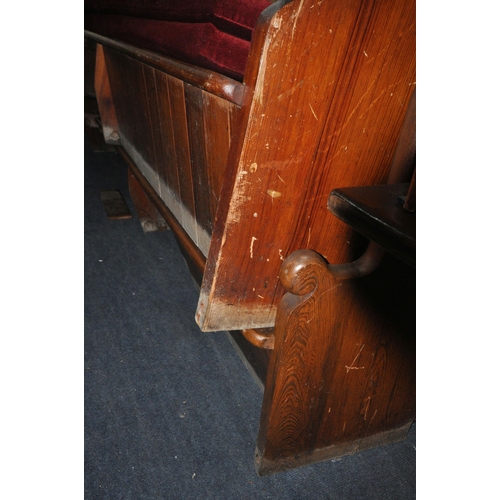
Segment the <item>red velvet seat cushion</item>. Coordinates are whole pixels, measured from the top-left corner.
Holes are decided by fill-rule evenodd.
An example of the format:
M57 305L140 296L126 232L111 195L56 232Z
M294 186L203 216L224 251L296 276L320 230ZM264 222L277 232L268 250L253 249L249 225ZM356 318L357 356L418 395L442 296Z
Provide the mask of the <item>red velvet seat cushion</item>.
M274 0L85 0L85 13L124 15L149 19L188 23L209 22L213 24L221 31L249 40L259 15Z
M144 19L126 16L102 15L86 15L85 28L99 34L130 43L135 46L160 53L176 59L208 69L213 70L240 81L242 80L250 46L250 42L243 40L220 31L210 23L181 23Z
M261 12L271 4L270 0L85 0L85 29L130 43L146 49L155 51L174 58L220 72L238 80L242 80L249 50L251 35Z

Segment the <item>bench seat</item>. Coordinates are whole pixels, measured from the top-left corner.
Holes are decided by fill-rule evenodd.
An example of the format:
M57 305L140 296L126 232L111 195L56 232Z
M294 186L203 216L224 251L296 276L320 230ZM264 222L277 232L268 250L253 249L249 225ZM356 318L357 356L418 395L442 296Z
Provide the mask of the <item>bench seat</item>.
M85 29L98 34L132 44L140 48L145 49L214 71L238 80L242 81L248 57L253 30L262 11L271 4L269 0L248 0L241 2L222 0L201 1L195 0L161 0L154 2L144 0L123 2L115 0L100 2L94 0L85 2Z

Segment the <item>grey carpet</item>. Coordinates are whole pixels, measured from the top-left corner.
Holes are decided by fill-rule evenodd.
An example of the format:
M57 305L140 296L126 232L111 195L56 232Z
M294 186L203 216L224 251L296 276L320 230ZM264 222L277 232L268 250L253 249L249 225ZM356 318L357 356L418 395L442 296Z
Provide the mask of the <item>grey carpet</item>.
M258 428L262 393L236 353L225 333L201 333L194 321L197 293L172 234L168 231L144 234L128 195L125 165L117 153L93 153L86 141L85 149L85 500L220 499L281 499L285 500L326 499L415 499L415 424L406 441L364 452L334 462L330 461L263 478L256 476L253 457ZM101 189L120 189L134 215L129 221L108 221L98 195Z

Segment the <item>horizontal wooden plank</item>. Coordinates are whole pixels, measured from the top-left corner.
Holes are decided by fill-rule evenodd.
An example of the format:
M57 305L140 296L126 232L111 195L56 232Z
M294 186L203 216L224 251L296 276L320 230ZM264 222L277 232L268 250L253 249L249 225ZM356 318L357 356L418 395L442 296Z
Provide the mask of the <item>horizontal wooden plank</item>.
M332 213L364 236L380 245L394 255L410 265L415 266L416 256L416 216L414 212L407 211L403 207L404 201L409 188L408 182L401 184L352 187L334 190L330 195L329 208Z
M173 59L148 50L141 49L130 44L116 40L85 30L85 36L101 44L119 51L141 62L145 63L162 71L224 99L240 106L242 102L245 89L243 84L224 75Z

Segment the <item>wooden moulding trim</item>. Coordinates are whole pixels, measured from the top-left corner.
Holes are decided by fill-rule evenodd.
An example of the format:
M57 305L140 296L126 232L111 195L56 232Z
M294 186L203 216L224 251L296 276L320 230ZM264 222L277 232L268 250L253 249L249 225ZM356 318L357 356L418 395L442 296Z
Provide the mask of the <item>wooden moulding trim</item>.
M101 44L121 52L141 62L149 65L183 81L224 99L237 105L241 106L245 89L245 85L237 81L216 72L211 71L170 58L151 51L141 49L130 44L116 40L85 30L84 31L85 36Z
M206 260L205 257L174 216L148 182L143 174L135 164L132 159L122 146L115 146L116 149L124 159L132 173L158 210L176 236L180 243L188 253L188 254L199 269L203 274Z
M243 336L251 343L257 347L272 350L274 349L275 339L274 332L274 328L266 328L264 329L246 329L242 330Z

